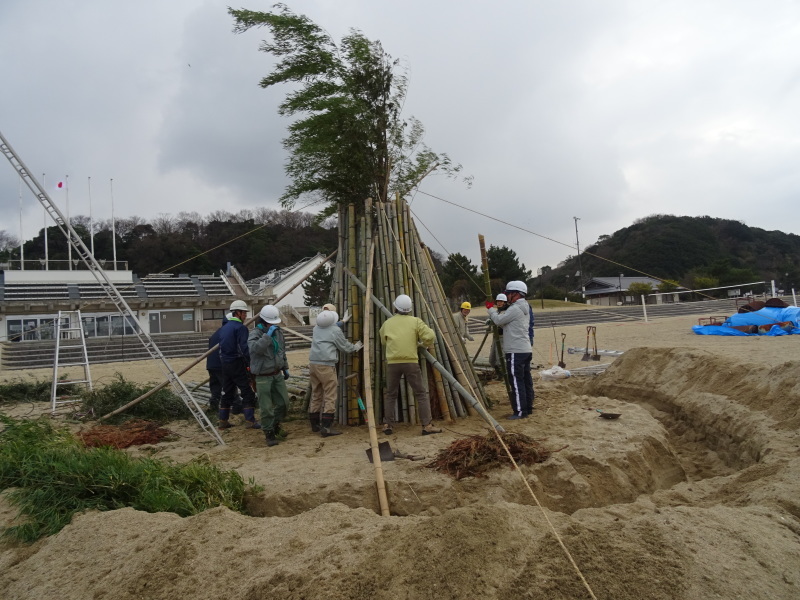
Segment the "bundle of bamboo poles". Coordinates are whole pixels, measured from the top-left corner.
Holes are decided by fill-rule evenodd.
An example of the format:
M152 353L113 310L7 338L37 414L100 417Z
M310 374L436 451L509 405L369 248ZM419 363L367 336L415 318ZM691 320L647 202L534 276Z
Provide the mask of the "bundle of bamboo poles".
M368 279L369 248L374 238L376 244L373 271L373 294L385 306L391 308L397 295L408 294L415 304L412 312L436 332L433 354L463 388L485 406L486 397L462 340L458 333L429 251L421 241L407 203L397 196L392 202L373 202L369 199L359 206L353 203L339 208L339 243L333 281L332 299L341 314L348 308L353 318L346 324L345 333L351 341L362 340L369 335L369 357L351 353L340 361L338 419L343 424L358 425L362 419L358 403L363 394L365 385L371 385L376 407L376 421L381 422L386 372L384 350L379 339L379 330L387 317L378 310L371 310L369 323L363 321L365 296L346 272L352 273L362 282ZM450 420L473 413L474 409L445 378L424 359L420 358L424 385L428 387L434 417ZM399 421L418 424L417 406L410 387L402 382L398 401L397 416ZM364 360L369 360L370 381L363 381Z

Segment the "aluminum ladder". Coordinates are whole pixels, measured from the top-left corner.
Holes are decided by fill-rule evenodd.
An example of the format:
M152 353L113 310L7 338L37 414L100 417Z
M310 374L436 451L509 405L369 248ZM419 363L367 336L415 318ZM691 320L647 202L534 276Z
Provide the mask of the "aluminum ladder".
M75 250L80 258L94 276L123 318L130 318L135 322L135 314L95 257L63 214L12 148L4 136L0 132L0 149L25 183L42 205ZM221 435L211 422L148 333L143 332L137 327L133 330L153 360L160 364L163 373L173 390L182 400L203 430L220 445L225 445Z
M82 385L91 392L93 388L87 349L80 310L72 310L70 311L59 311L57 320L54 325L54 333L56 342L54 360L53 378L51 388L52 413L55 414L59 405L74 403L80 401L80 396L74 393L59 395L59 386L65 386ZM59 373L62 368L83 367L83 379L61 379Z

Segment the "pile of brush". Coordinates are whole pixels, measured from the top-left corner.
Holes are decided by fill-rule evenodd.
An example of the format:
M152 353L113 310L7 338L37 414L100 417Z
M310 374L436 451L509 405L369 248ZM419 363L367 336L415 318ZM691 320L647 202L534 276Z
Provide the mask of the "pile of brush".
M119 426L109 425L99 425L77 435L84 445L90 447L110 447L120 449L127 448L131 446L149 444L156 444L173 433L169 430L162 427L156 422L137 419L133 419Z
M436 458L426 466L451 475L458 480L467 477L484 477L489 470L511 465L508 454L495 434L484 435L476 435L457 440L439 452ZM544 462L552 453L527 435L515 433L501 433L500 435L517 465L527 465Z

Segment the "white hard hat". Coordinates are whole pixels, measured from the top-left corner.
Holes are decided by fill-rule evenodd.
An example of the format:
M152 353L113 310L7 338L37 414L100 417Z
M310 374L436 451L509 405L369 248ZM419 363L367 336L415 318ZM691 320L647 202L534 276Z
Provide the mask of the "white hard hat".
M336 307L332 304L331 303L327 303L322 306L322 310L325 311L336 311Z
M335 311L327 310L318 314L316 321L317 326L322 328L326 328L331 326L339 320L338 314Z
M270 324L277 324L281 322L280 314L277 308L273 305L265 305L261 310L259 314L262 320Z
M231 312L236 311L242 311L249 312L249 308L245 302L241 300L234 300L231 304L229 309Z
M498 293L495 299L497 301L508 301L506 294L502 293Z
M522 281L515 280L509 282L506 286L506 293L514 291L527 296L527 285Z
M411 299L408 295L402 294L397 296L394 302L394 306L399 313L407 314L411 312L413 304Z

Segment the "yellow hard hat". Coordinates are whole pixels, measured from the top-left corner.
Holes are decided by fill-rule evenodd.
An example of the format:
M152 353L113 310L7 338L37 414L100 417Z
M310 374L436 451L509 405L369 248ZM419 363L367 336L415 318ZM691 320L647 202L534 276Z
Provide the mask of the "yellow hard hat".
M463 302L461 305L461 309L470 309L470 311L472 307L470 302Z

